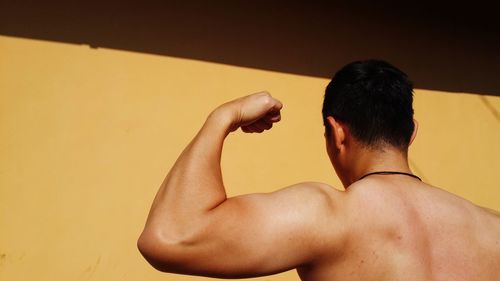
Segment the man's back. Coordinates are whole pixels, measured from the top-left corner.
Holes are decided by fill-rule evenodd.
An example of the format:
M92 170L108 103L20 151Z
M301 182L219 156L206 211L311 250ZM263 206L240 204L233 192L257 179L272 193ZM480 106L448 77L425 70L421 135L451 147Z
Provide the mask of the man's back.
M377 60L350 64L338 72L327 87L323 109L326 150L333 166L347 192L339 192L325 184L313 183L300 183L269 193L254 193L228 198L225 191L220 164L222 149L225 138L239 127L246 133L260 133L270 128L281 119L280 111L283 105L265 92L247 96L223 104L211 113L198 133L181 154L162 184L153 202L144 230L138 240L139 250L154 268L167 272L225 278L239 278L269 275L296 268L302 279L309 281L360 280L451 280L455 281L476 280L500 280L500 218L458 197L423 183L411 171L407 160L408 148L415 136L418 126L413 118L412 99L412 87L405 74L386 63Z
M462 198L404 176L372 176L351 185L345 193L331 192L334 201L341 205L340 211L347 230L340 252L326 253L329 257L314 265L297 269L303 280L452 280L500 280L500 217L470 203ZM337 225L333 220L331 225Z

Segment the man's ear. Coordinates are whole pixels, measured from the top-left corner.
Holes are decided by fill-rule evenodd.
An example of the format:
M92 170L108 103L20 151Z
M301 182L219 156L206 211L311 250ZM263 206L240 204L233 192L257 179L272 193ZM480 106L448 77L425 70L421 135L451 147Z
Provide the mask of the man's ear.
M411 145L417 134L418 128L418 124L417 120L413 119L414 127L413 131L411 136L409 145Z
M344 126L337 121L334 117L330 116L327 117L328 124L327 124L330 128L330 134L332 138L332 140L331 140L334 144L336 148L340 150L344 144L344 143L346 139L346 134Z

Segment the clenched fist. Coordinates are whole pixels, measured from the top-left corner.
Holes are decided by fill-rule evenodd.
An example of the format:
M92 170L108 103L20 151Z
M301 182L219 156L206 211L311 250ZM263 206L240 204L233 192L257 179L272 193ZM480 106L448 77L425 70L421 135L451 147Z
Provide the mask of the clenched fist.
M226 115L231 119L230 131L234 131L241 127L242 131L249 133L260 133L273 127L273 123L279 122L281 118L280 111L283 106L280 101L272 97L269 93L264 91L236 99L223 104L216 109L212 114L221 114Z

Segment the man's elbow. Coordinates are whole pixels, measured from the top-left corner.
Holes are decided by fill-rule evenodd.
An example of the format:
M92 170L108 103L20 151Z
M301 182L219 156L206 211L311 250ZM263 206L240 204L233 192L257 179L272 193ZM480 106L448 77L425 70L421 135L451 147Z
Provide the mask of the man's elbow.
M177 272L179 266L183 261L183 252L181 248L183 243L177 240L165 239L161 234L148 231L144 231L137 240L137 246L139 251L149 264L159 271L166 272Z

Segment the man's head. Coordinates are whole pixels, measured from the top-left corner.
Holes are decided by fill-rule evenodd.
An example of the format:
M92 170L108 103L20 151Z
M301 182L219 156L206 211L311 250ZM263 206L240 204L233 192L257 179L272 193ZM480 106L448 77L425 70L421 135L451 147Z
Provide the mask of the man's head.
M326 89L322 111L328 152L337 171L336 162L340 161L336 157L339 148L343 141L351 141L350 148L355 147L367 150L375 150L384 151L388 149L400 151L405 156L414 135L415 124L414 126L412 102L413 98L413 85L405 73L386 62L378 60L355 61L345 66L336 73Z

